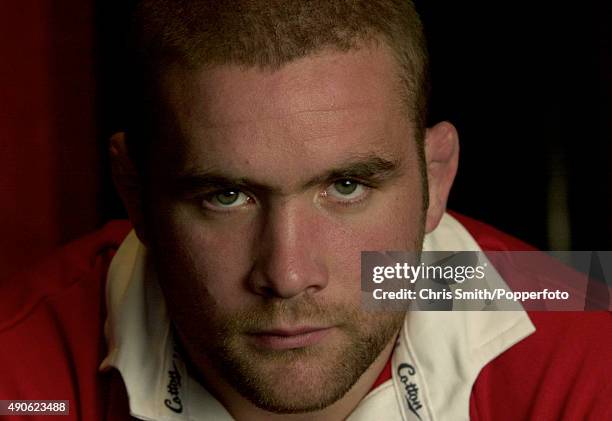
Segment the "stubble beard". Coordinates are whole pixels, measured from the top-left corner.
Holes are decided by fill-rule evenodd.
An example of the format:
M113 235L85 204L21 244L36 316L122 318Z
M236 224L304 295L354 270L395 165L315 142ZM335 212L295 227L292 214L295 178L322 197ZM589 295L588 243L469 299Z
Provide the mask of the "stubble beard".
M232 316L205 349L206 357L227 382L239 393L259 408L276 413L302 413L320 410L336 402L346 394L381 353L388 343L394 340L403 322L405 312L365 312L358 309L341 306L321 305L307 298L293 303L277 302L263 310L247 312ZM318 344L301 348L281 350L262 349L252 345L245 336L245 332L259 331L277 325L278 321L294 321L307 324L334 326L333 338L325 338Z

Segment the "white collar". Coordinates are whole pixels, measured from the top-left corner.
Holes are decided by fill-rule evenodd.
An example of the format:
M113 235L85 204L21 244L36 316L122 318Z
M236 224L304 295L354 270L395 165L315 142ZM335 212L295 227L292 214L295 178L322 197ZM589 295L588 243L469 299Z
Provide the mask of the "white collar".
M392 379L367 395L349 417L349 421L362 421L374 419L397 420L469 420L469 399L472 386L479 372L487 363L535 330L526 313L521 311L461 311L443 312L417 311L408 313L392 358ZM128 395L131 415L144 420L233 420L221 404L208 393L205 388L189 376L179 354L174 352L169 320L161 291L153 272L147 264L145 248L132 231L123 242L110 265L107 283L107 304L108 314L105 329L109 352L100 367L101 371L115 367L122 375ZM479 251L478 244L462 225L452 216L445 214L437 228L425 237L423 250L456 250ZM506 284L499 276L491 282ZM183 408L179 414L168 407Z

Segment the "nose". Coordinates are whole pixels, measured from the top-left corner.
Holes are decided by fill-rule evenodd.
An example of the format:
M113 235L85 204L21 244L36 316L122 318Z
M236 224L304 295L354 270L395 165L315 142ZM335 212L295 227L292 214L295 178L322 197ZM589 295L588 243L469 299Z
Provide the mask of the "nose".
M255 293L262 296L288 299L304 293L309 294L314 294L324 289L328 283L328 272L325 262L325 253L323 229L317 215L317 210L307 204L299 203L297 199L293 202L289 200L277 205L269 207L266 212L260 233L258 249L255 254L256 258L249 280L250 286Z

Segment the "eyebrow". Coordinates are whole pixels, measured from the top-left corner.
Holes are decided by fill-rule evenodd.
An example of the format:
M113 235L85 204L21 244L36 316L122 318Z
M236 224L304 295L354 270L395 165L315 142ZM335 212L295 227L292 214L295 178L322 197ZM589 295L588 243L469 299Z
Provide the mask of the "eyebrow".
M326 171L309 179L300 186L300 190L303 191L318 185L340 179L347 178L354 179L374 187L378 186L400 175L400 160L392 160L371 154L350 159L337 167ZM170 180L170 186L174 194L185 195L206 190L230 188L252 191L263 191L273 193L281 193L281 189L258 182L249 178L228 176L214 171L200 171L196 170L182 173Z

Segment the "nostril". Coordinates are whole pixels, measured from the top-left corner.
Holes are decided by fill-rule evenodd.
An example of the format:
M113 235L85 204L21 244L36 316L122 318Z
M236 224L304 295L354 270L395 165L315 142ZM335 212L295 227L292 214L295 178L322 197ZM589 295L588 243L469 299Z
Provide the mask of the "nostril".
M276 294L274 289L268 286L261 286L259 291L261 296L268 298L274 297L278 294Z

